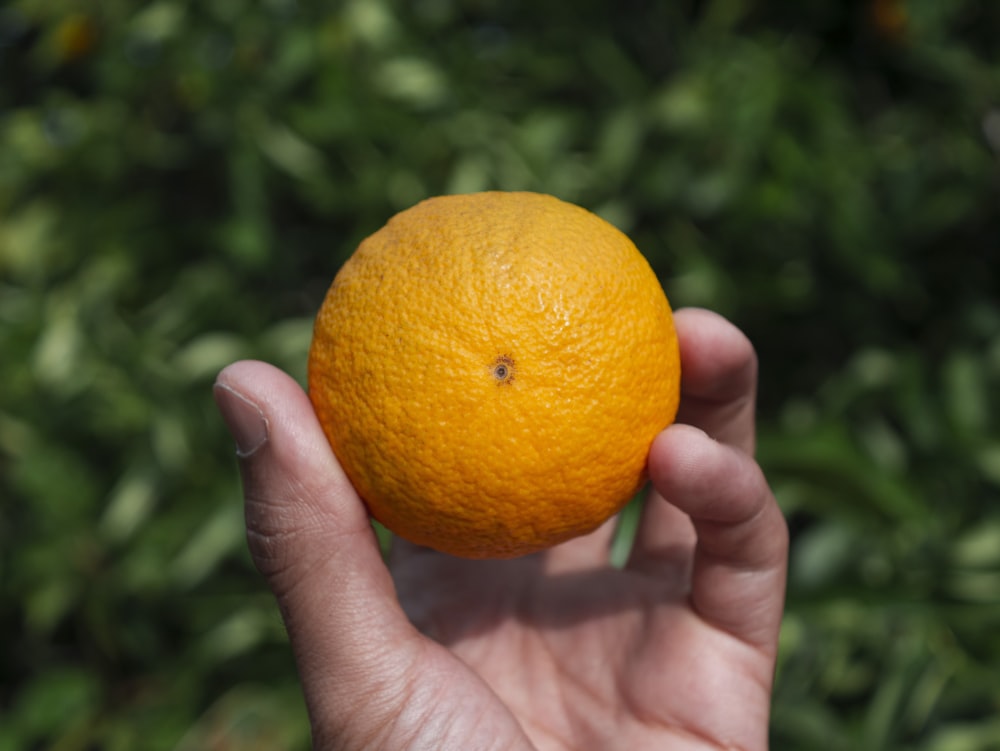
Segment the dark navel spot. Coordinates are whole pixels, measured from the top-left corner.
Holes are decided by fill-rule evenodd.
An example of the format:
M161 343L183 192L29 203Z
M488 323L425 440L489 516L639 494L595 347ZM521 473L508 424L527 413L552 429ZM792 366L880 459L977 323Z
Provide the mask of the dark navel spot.
M505 354L497 357L492 366L492 374L498 385L506 385L511 383L514 379L515 373L514 360L509 355Z

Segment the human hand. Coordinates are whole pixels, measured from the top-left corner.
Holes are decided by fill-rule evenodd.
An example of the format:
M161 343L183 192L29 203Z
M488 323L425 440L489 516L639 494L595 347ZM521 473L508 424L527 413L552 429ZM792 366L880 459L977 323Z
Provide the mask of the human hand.
M237 442L243 477L250 550L279 602L296 659L318 749L766 749L771 688L783 605L788 540L785 523L761 472L753 459L756 358L745 336L719 316L702 310L680 310L675 315L682 357L682 397L678 422L655 439L648 458L652 485L630 558L620 571L608 565L614 519L592 533L537 555L506 561L466 561L396 541L388 568L383 560L365 508L336 462L305 393L290 377L261 362L238 362L219 374L215 396Z

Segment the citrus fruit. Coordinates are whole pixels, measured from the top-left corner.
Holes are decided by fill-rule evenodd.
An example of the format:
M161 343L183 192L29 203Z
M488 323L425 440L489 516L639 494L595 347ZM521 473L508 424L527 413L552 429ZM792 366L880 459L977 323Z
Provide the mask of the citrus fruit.
M309 396L334 452L374 518L404 539L454 555L472 558L514 557L534 552L591 531L615 514L644 485L647 454L652 440L675 416L679 395L680 365L671 309L654 272L630 240L611 224L582 208L545 195L523 192L487 192L430 198L400 213L362 243L337 274L317 315L308 363Z

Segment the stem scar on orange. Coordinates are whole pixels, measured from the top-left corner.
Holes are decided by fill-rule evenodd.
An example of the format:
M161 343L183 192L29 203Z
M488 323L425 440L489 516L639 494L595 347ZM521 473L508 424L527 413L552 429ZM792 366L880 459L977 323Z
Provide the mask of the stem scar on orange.
M644 485L647 453L655 436L674 420L679 400L680 362L671 309L654 272L630 240L614 226L582 208L545 195L523 192L487 192L432 198L398 214L360 245L336 276L318 313L308 363L309 395L330 445L374 518L403 538L453 555L472 558L512 557L536 552L592 530L614 515Z

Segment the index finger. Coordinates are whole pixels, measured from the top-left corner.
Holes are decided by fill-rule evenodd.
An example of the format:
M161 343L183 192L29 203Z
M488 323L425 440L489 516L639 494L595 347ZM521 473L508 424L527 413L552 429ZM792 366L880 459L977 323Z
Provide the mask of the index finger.
M705 621L771 653L776 647L784 599L788 544L788 528L760 467L742 451L710 439L701 430L678 424L658 435L650 452L650 473L655 488L670 504L658 499L655 504L678 509L688 516L696 534L690 595L692 605Z

